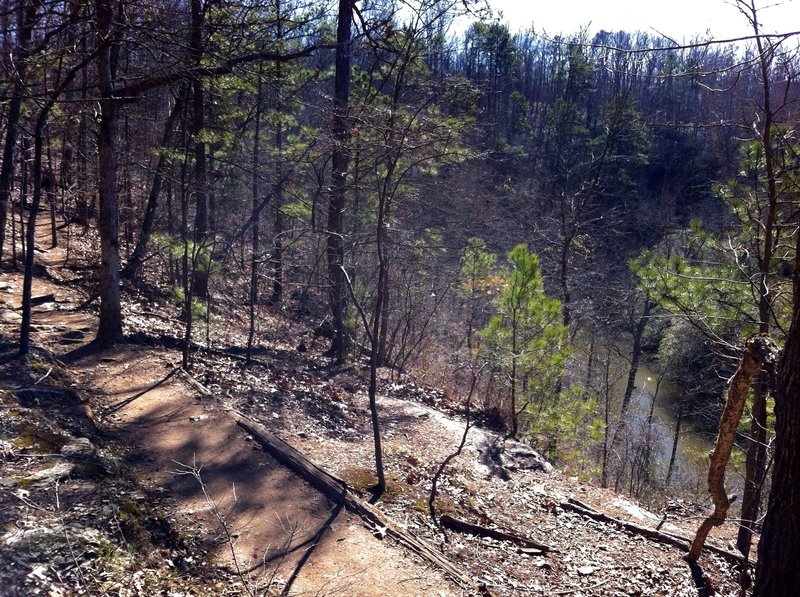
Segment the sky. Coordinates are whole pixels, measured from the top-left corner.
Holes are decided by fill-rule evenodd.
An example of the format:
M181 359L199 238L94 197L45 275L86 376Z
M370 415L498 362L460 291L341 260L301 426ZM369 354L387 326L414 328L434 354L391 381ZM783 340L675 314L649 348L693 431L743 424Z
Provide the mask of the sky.
M503 12L502 22L507 22L512 33L532 25L537 32L545 31L552 35L559 33L575 33L584 25L590 24L590 34L602 29L609 30L643 31L664 34L678 41L687 41L696 36L705 36L708 30L715 39L735 38L753 33L746 20L732 4L732 0L488 0L494 10ZM800 30L800 0L756 0L756 6L763 7L758 18L764 23L763 32L784 32Z

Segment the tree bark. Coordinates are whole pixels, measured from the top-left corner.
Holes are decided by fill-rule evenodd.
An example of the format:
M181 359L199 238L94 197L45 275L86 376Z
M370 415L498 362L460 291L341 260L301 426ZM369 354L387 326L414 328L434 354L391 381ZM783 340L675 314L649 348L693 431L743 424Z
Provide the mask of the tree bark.
M195 184L194 192L196 209L195 213L194 240L195 245L193 255L196 256L205 251L208 240L208 184L206 154L206 145L202 135L205 126L204 111L205 107L204 94L204 86L202 78L197 78L193 85L192 112L192 132L194 139L194 161ZM203 51L203 13L201 0L191 0L191 50L195 64L199 66ZM193 271L193 292L195 296L204 299L208 297L208 271L206 267L197 267L194 258L191 263Z
M378 209L377 236L377 249L379 265L379 275L377 296L372 320L370 362L370 379L368 393L373 433L374 450L377 480L376 494L380 495L386 490L386 482L383 463L381 436L379 417L377 405L377 371L379 364L379 338L383 313L384 297L383 292L385 288L386 264L383 253L384 220L385 212L385 197L381 196Z
M23 96L25 89L27 49L31 39L33 24L36 18L36 8L34 2L21 2L18 9L18 28L17 45L19 56L13 95L10 101L6 121L6 135L0 171L0 262L2 262L5 239L6 222L13 178L16 140Z
M283 296L283 236L284 232L283 211L283 193L284 189L283 168L283 155L284 135L283 124L280 117L283 113L283 73L281 61L275 61L276 108L278 116L275 134L276 164L275 168L277 177L275 193L275 211L272 254L271 258L273 273L273 287L270 302L274 304L279 304ZM283 32L281 8L281 0L276 0L277 30L276 35L279 42L283 42Z
M256 316L255 309L258 297L258 272L260 260L260 237L259 218L257 213L259 202L259 178L261 120L263 97L263 86L262 69L259 68L255 115L252 162L252 171L251 188L253 211L256 215L252 225L252 243L249 302L249 327L247 349L247 363L250 362L255 333L255 322Z
M343 270L344 258L343 218L346 198L347 176L350 154L349 148L350 136L347 118L349 99L351 71L353 0L339 0L339 10L338 14L335 71L335 84L332 129L333 144L332 161L332 176L327 225L327 257L329 284L329 303L334 333L328 354L338 362L344 361L348 350L347 331L345 325L345 313L347 288Z
M42 148L43 142L42 135L53 102L43 107L38 117L34 137L33 186L32 202L26 231L25 254L23 281L22 306L22 319L20 331L19 351L20 355L26 355L30 349L30 336L32 313L32 285L35 249L35 236L36 222L41 200L42 188Z
M98 139L98 165L100 212L98 225L101 246L100 297L100 317L95 341L104 347L123 340L119 276L119 242L118 199L116 175L117 171L116 145L118 113L118 103L114 96L113 82L112 47L111 39L112 35L113 6L110 0L96 0L96 14L100 48L97 56L100 121Z
M776 243L776 219L778 207L778 197L776 165L773 153L774 149L773 131L775 112L772 107L772 91L771 66L774 55L774 47L768 39L766 47L761 37L757 10L754 2L750 1L743 10L749 19L756 38L761 76L763 123L759 134L764 153L764 170L767 186L767 205L760 222L763 233L763 242L758 260L759 273L758 284L759 301L758 305L759 319L759 333L770 334L774 290L771 286L772 261ZM761 380L754 389L753 398L750 445L747 454L740 526L736 546L746 557L749 553L752 539L752 528L758 519L762 485L766 472L767 415L766 402L769 386Z
M800 235L796 235L796 243L792 322L778 367L778 380L775 404L775 448L772 483L767 510L759 543L754 597L780 597L800 594L800 490L800 386Z
M689 552L686 557L687 561L696 562L700 555L705 541L712 528L721 525L725 520L730 502L724 487L725 470L729 460L739 424L749 390L759 375L763 366L770 362L771 355L776 349L770 338L764 335L755 335L747 341L745 351L738 369L730 381L727 399L722 415L718 434L710 458L708 478L708 488L714 504L714 512L703 521L696 534Z
M737 548L746 558L749 554L755 525L759 517L759 509L761 498L761 491L766 472L767 432L766 426L767 416L766 400L769 384L763 371L760 378L755 384L753 390L750 442L746 457L745 484L742 496L741 519L736 542Z

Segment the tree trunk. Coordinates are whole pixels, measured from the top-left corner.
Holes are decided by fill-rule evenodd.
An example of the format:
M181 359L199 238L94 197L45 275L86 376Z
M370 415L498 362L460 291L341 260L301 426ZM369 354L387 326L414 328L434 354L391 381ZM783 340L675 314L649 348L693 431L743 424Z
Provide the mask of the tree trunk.
M714 504L714 511L699 527L686 558L689 562L696 562L700 555L704 542L713 527L721 525L725 520L730 503L724 486L725 470L729 460L748 392L760 373L763 365L769 363L772 352L776 350L774 345L768 336L758 335L749 339L741 362L730 383L726 402L721 419L715 446L710 455L708 478L708 488Z
M635 381L639 366L642 352L642 341L645 330L649 320L649 316L653 305L649 299L645 298L642 314L633 327L633 344L631 354L631 363L622 404L621 414L623 421L627 413L635 386Z
M765 426L767 418L766 397L768 390L768 382L767 377L762 371L760 379L755 383L753 390L750 444L747 452L745 478L745 486L742 497L741 518L737 539L737 548L745 557L749 556L754 528L759 516L759 509L761 497L761 491L765 475L767 430Z
M2 262L5 242L6 223L13 179L14 165L14 157L22 100L25 89L27 48L30 41L36 13L35 2L20 2L18 10L18 25L17 46L19 54L17 65L13 95L10 101L6 121L6 135L0 171L0 262Z
M680 432L684 415L687 398L684 394L681 400L675 428L669 464L667 474L665 480L665 486L669 487L673 475L676 458L680 437Z
M33 186L32 202L26 232L26 239L24 252L25 256L22 301L22 319L20 331L19 351L20 355L26 355L30 349L30 334L32 314L32 285L35 249L35 236L36 222L41 200L42 188L42 148L43 144L42 135L51 108L53 104L49 103L42 108L38 117L34 137Z
M48 167L46 175L44 189L47 196L49 206L51 230L51 248L55 248L58 246L57 225L56 203L57 199L56 194L56 183L53 172L51 167Z
M281 61L275 62L276 109L279 115L275 133L276 167L277 186L275 190L275 211L272 254L273 286L270 302L274 304L280 303L283 295L283 235L284 231L283 212L283 194L284 189L283 170L283 157L284 134L282 122L280 116L283 112L282 91L283 78L282 65ZM282 17L280 0L276 0L276 10L278 22L276 36L279 41L283 39Z
M390 272L387 264L383 273L383 285L380 291L383 301L382 318L378 340L378 366L383 367L388 365L388 334L390 314L391 297L390 292Z
M352 43L351 34L354 0L339 0L337 28L334 101L332 125L333 148L332 157L332 175L327 227L327 258L329 282L329 303L334 333L328 354L339 362L344 360L348 350L347 331L345 327L346 282L343 270L344 260L343 216L345 207L350 134L347 120L350 88Z
M19 354L26 355L30 349L30 335L32 308L31 298L35 245L35 239L36 221L41 201L42 185L43 135L50 113L58 98L66 87L71 83L79 69L83 69L84 63L71 68L61 80L60 84L50 95L40 109L34 131L33 194L32 203L27 228L25 232L26 237L23 249L25 254L22 301L22 320L20 333ZM20 200L24 202L24 187Z
M562 323L567 329L568 334L572 322L571 301L571 294L569 284L569 264L570 250L572 242L572 235L566 232L565 216L562 209L562 242L560 260L560 282L562 293Z
M21 143L21 175L19 196L18 203L21 248L22 254L20 258L24 265L26 246L26 230L24 222L24 211L27 199L29 184L29 171L28 156L30 147L27 136L23 136Z
M778 379L775 406L775 448L772 483L767 510L759 543L754 597L780 597L800 594L800 489L800 398L800 312L800 235L796 235L795 265L793 284L793 313L791 325L778 367Z
M202 135L204 127L204 85L202 79L198 78L193 84L192 119L192 132L194 139L194 153L195 167L194 194L196 204L194 238L195 248L193 252L195 256L204 253L207 249L205 245L208 241L208 184L206 154L206 145ZM195 63L199 65L203 51L203 14L201 0L191 0L191 17L192 21L191 44L191 49ZM193 292L195 296L204 299L208 297L208 272L206 267L197 267L194 258L191 263L193 271Z
M134 280L145 256L150 237L155 223L158 201L165 174L169 165L169 161L163 151L159 154L152 184L149 193L139 237L134 250L128 262L122 272L122 277L128 280ZM175 123L178 115L182 112L188 90L180 92L167 119L162 137L161 148L166 150L172 141Z
M769 334L774 291L770 284L773 266L772 261L776 243L776 218L778 207L777 175L773 152L773 129L775 113L772 107L771 88L771 65L774 54L774 46L767 40L768 46L764 48L764 41L759 37L760 29L755 3L751 1L748 7L758 50L759 66L761 73L763 122L760 139L764 152L764 169L767 185L767 204L761 224L763 232L762 253L758 260L759 272L759 333ZM754 387L750 442L747 455L740 526L737 538L737 548L747 557L751 548L752 528L759 516L761 490L766 471L767 415L766 405L768 386L766 376L762 374L762 379Z
M611 352L610 347L606 347L604 381L604 435L601 468L601 487L608 488L608 460L610 448L609 442L610 438L610 401L612 383L610 378L611 360Z
M113 98L112 57L112 44L106 43L112 34L113 7L110 0L96 0L97 25L101 46L97 55L100 119L98 139L98 167L100 210L98 225L101 246L100 299L100 314L96 342L104 347L123 340L119 276L119 226L117 210L118 197L116 180L117 168L116 146L118 111L118 102Z
M380 197L377 229L377 249L379 265L379 272L378 289L372 323L370 363L369 400L373 432L376 471L378 482L375 494L380 495L386 490L386 483L383 464L380 425L377 406L377 374L379 354L379 338L383 314L386 265L383 253L384 217L384 197Z
M184 301L183 308L185 320L185 324L182 351L182 368L187 371L191 369L190 350L193 318L192 307L192 291L193 281L190 269L191 265L188 226L188 206L189 200L188 183L186 179L186 161L182 164L181 193L181 238L183 247L182 262L182 283L184 295Z
M252 174L251 185L253 212L255 216L252 225L252 245L249 302L249 327L247 349L247 362L250 362L255 333L255 308L258 297L258 268L260 261L260 236L258 208L259 204L259 178L261 119L263 96L263 84L262 69L259 67L257 94L256 100L252 162Z

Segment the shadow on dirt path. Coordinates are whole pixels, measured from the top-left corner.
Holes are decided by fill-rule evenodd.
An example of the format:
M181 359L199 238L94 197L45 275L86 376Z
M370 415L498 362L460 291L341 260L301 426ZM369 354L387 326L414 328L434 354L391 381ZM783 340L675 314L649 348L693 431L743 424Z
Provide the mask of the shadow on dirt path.
M434 585L439 591L448 584L440 576L390 544L381 543L364 528L359 519L340 508L274 460L228 417L216 399L202 396L183 381L166 357L129 345L75 359L72 366L88 386L105 392L104 426L131 448L126 462L146 489L163 494L171 504L171 515L182 529L189 529L222 564L247 576L254 585L283 578L292 594L342 592L349 595L378 595L397 594L400 586L404 595L426 595Z

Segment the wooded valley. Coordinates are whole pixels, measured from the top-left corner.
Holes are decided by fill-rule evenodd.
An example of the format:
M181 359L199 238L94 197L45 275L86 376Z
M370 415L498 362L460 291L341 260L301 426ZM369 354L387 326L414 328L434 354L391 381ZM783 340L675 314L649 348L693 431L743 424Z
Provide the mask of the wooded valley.
M248 364L262 358L275 317L294 322L297 355L319 353L328 368L356 367L365 379L378 496L387 489L378 395L408 377L440 388L452 410L474 424L526 443L576 479L652 504L679 497L703 503L710 491L714 507L686 558L695 563L710 529L733 517L739 526L736 547L745 560L756 553L754 596L800 595L800 267L798 201L800 190L800 32L763 33L755 0L733 0L751 35L731 40L698 39L682 44L652 33L612 31L554 36L501 23L477 0L337 0L185 0L0 0L0 261L5 274L22 272L21 319L10 342L22 358L37 350L32 335L38 225L47 224L47 247L92 247L76 274L86 293L80 309L98 315L94 344L100 350L123 343L167 343L180 349L185 371L207 350L234 351ZM180 322L176 334L130 326L126 304L146 296L166 307L150 315ZM726 473L738 496L733 506L724 486ZM244 332L237 344L228 338L235 321ZM429 512L436 521L434 480Z

